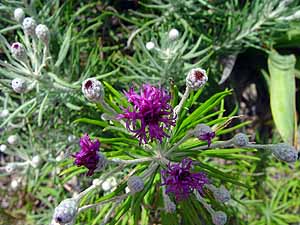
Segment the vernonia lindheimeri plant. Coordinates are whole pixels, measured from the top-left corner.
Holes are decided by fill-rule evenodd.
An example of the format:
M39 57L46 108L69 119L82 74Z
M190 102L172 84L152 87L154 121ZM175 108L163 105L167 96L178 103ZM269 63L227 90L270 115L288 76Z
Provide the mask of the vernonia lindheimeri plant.
M122 219L126 221L133 217L135 221L141 220L145 207L155 206L154 211L160 213L162 220L165 215L176 224L185 224L186 218L192 215L197 224L206 224L225 225L230 218L225 205L231 201L231 195L225 186L230 183L234 185L242 185L230 175L210 166L211 159L203 153L213 151L220 156L228 151L235 149L233 153L241 154L254 149L268 151L280 160L290 163L297 161L297 153L295 149L287 144L259 145L250 142L247 134L239 133L228 140L219 141L219 134L226 131L225 125L231 118L226 116L218 122L203 120L206 111L210 110L217 105L218 100L222 99L231 92L225 91L212 97L203 103L195 107L195 102L199 96L204 85L209 80L206 71L200 68L194 68L188 74L186 80L186 89L179 102L175 101L179 93L171 89L172 94L164 87L147 84L131 88L122 95L106 82L102 83L94 78L89 78L82 83L82 91L86 98L100 107L103 112L101 126L112 133L120 135L112 138L106 137L97 138L92 135L84 134L80 140L80 149L77 153L73 154L75 166L83 166L87 168L87 176L94 178L91 186L69 199L62 201L55 209L52 224L75 224L76 217L88 209L97 208L101 213L101 207L110 206L106 211L101 224L118 224ZM113 191L105 195L96 202L87 202L87 196L97 193L97 189L110 177L119 175ZM105 95L104 86L113 94L108 102ZM122 140L122 144L113 141L117 139Z

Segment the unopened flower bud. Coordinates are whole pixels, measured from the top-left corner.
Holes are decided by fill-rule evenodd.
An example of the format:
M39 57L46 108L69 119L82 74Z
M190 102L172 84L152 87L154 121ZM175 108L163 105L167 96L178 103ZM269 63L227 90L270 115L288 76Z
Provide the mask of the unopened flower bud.
M22 23L23 19L24 21L25 15L24 10L21 8L16 8L14 11L14 17L17 22Z
M30 35L35 35L36 22L33 18L29 17L26 17L23 21L22 26L23 24L23 29L25 34Z
M113 189L111 188L114 188L117 184L117 182L115 178L114 177L110 177L104 181L101 186L103 187L101 188L105 191L109 191Z
M69 135L67 139L69 141L67 142L74 143L72 142L76 141L76 139L77 139L75 135Z
M20 184L20 180L16 179L14 179L12 180L10 185L13 190L17 190Z
M6 118L9 114L9 110L5 109L4 110L0 112L0 118Z
M12 44L10 48L11 53L14 58L18 60L23 62L26 61L27 57L26 50L22 44L18 42L16 42Z
M232 139L234 145L238 147L243 147L249 144L249 139L247 135L243 133L239 133L237 134L233 137L233 141Z
M222 203L228 202L231 198L230 192L222 185L218 188L215 188L213 191L214 198L219 202Z
M102 181L101 179L97 178L93 180L92 183L94 186L98 186L101 185Z
M42 24L39 24L35 29L35 33L38 39L44 43L44 44L48 45L50 36L50 34L49 30L47 26Z
M33 157L31 161L31 165L35 168L36 168L40 165L41 161L41 160L40 156L37 155Z
M7 141L10 145L14 145L17 144L18 140L18 136L16 135L10 135L7 140Z
M133 176L129 177L129 178L127 182L127 185L129 189L131 194L134 194L143 190L144 186L144 183L142 179L138 176Z
M1 144L0 146L0 150L1 152L5 152L7 150L7 146L5 144Z
M172 41L176 40L179 36L179 31L176 29L174 28L170 30L168 34L169 39Z
M227 217L226 213L225 213L222 211L217 211L215 212L214 212L212 216L212 220L214 225L225 225L227 221Z
M215 132L208 126L205 124L198 124L193 131L193 135L198 138L198 139L203 141L207 141L208 145L208 147L210 147L211 141L215 136Z
M149 51L155 48L155 44L152 42L147 42L146 45L146 49L150 50Z
M205 70L200 68L196 68L196 69L189 70L191 71L187 74L186 81L186 85L190 88L195 90L200 88L205 85L205 84L208 80L208 78Z
M103 86L101 82L94 78L88 78L90 79L86 79L82 84L82 91L84 95L88 100L96 102L101 101L104 99L104 90Z
M78 209L78 202L75 200L71 198L70 199L66 199L61 202L55 209L53 217L54 221L60 224L61 225L66 224L71 222L75 219Z
M17 93L22 94L20 93L25 93L27 90L27 82L23 79L19 78L15 78L14 80L13 78L11 85L13 90Z
M13 172L16 168L16 165L13 163L8 163L5 167L5 171L9 174Z
M275 144L273 145L269 148L272 152L274 156L280 160L284 161L285 162L291 163L296 161L298 156L296 149L288 144L284 143L278 143L280 144Z
M176 210L176 205L170 198L167 194L164 194L163 198L164 200L164 208L167 213L174 213Z

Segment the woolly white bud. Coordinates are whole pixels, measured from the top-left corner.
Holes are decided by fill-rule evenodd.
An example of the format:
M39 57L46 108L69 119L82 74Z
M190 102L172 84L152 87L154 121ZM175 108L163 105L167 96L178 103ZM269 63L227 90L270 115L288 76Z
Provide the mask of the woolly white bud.
M17 144L18 140L18 137L15 135L10 135L7 140L7 141L10 145L14 145Z
M77 140L75 139L77 139L75 135L69 135L67 139L68 141L68 142L72 143L73 142Z
M165 193L163 197L164 201L164 208L167 213L174 213L176 210L176 204L172 201L171 201L170 197L166 194Z
M176 29L174 28L170 30L168 34L169 39L172 41L176 40L179 36L179 31Z
M130 191L130 192L132 195L143 190L144 186L144 182L143 181L140 177L136 176L133 176L129 177L129 178L127 182L128 187Z
M25 15L24 10L21 8L16 8L14 11L14 17L17 22L22 23L23 19L24 21Z
M16 42L11 45L10 49L12 56L18 60L23 62L26 61L27 57L26 50L24 46L21 43L17 42Z
M130 193L130 188L129 190L128 185L125 189L125 193L127 194Z
M92 183L94 186L99 186L102 182L102 180L97 178L93 180Z
M104 191L109 191L117 185L116 179L114 177L110 177L104 181L101 186Z
M88 100L96 102L101 101L103 100L104 96L104 89L102 83L94 78L90 78L83 81L82 86L82 91L84 95Z
M205 84L208 80L208 78L205 70L200 68L196 68L196 69L189 70L191 71L187 74L186 80L186 84L189 88L194 89L198 89L205 85Z
M9 114L9 110L5 109L4 110L0 112L0 118L6 118Z
M214 198L221 203L223 203L228 202L231 198L230 192L222 185L218 188L215 188L213 191Z
M146 49L150 50L149 51L155 48L155 44L152 42L147 42L146 45Z
M7 146L5 144L1 144L0 146L0 150L1 152L5 152L7 150Z
M41 161L41 160L40 156L37 155L33 157L31 161L31 165L35 168L36 168L40 165Z
M43 42L43 43L47 45L49 41L50 35L50 34L49 30L47 26L42 24L39 24L35 29L35 33L38 39Z
M234 145L238 147L243 147L249 144L249 139L247 135L243 133L239 133L237 134L233 137L233 141L232 139Z
M66 224L71 222L75 219L78 209L78 203L76 200L69 198L71 199L66 199L61 202L55 209L53 217L54 221L60 224L61 225Z
M274 156L280 160L284 161L285 162L291 163L296 161L298 156L297 152L294 147L289 145L289 144L284 143L281 143L273 145L269 148L271 150Z
M212 216L212 220L214 225L225 225L227 221L227 217L226 213L225 213L222 211L217 211L215 212L214 212Z
M23 24L23 29L25 34L29 35L33 35L35 34L36 22L33 18L29 17L26 17L23 21L22 26Z
M14 80L13 78L11 85L13 90L17 93L22 94L20 93L25 93L27 90L27 84L25 80L20 78L15 78Z
M12 180L10 185L13 190L15 190L19 187L20 183L20 181L16 179L14 179Z

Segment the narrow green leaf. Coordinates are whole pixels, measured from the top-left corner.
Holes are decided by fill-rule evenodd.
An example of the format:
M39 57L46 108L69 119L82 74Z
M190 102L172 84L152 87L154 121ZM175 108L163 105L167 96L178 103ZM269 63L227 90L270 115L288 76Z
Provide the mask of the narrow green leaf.
M55 64L55 67L59 67L61 65L65 58L68 52L70 45L72 29L72 24L71 24L66 33L65 39L64 40L61 46L58 56L58 58Z
M269 54L268 62L268 66L270 74L270 92L271 108L274 121L277 128L283 140L289 144L293 144L294 137L295 121L295 112L296 108L295 101L295 78L294 76L296 59L294 55L289 55L283 56L274 51Z

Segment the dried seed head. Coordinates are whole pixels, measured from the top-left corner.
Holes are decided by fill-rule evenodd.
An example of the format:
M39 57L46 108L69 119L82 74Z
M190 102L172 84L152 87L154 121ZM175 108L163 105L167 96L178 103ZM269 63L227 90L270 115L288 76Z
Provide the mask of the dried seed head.
M30 35L28 36L33 35L31 36L35 35L36 22L33 18L29 17L26 17L23 21L22 26L23 24L23 29L25 34Z
M14 11L14 16L15 20L19 23L22 23L23 19L24 21L25 15L24 10L21 8L16 8Z
M208 78L205 70L200 68L196 68L191 70L190 71L187 75L186 80L186 85L190 88L195 90L200 88L205 85L205 84L208 80Z
M17 93L22 94L20 93L25 93L27 90L27 84L25 80L20 78L16 78L12 80L12 89Z
M143 190L144 186L144 182L143 181L140 177L136 176L132 176L128 178L127 185L130 191L130 192L132 195Z
M150 50L149 51L155 48L155 44L152 42L147 42L146 45L146 49Z
M211 143L211 140L215 137L215 133L210 127L205 124L198 124L193 131L193 135L198 138L198 139L203 141L207 141L209 147Z
M90 79L86 79L82 84L82 91L85 97L89 100L94 102L98 102L103 100L104 98L104 89L102 83L94 78L88 78Z
M271 150L274 156L280 160L284 161L285 162L291 163L296 161L298 156L296 149L288 144L284 143L281 143L273 145L269 148Z
M225 225L227 221L227 217L226 213L225 213L222 211L217 211L215 212L214 212L212 216L212 220L214 225Z
M25 47L20 43L18 42L16 42L12 44L10 48L11 53L14 58L20 61L25 62L27 58L27 55Z
M5 152L7 150L7 146L5 144L1 144L0 147L0 152Z
M170 30L168 34L169 39L172 41L176 40L179 36L179 31L176 29L174 28Z
M6 118L9 114L9 110L5 109L1 111L0 114L0 118Z
M49 30L47 26L42 24L39 24L35 29L35 33L38 39L44 43L46 45L48 45L50 36L50 34Z
M163 198L164 200L164 208L167 213L174 213L176 210L176 205L170 198L167 194L164 194Z
M54 221L62 225L65 224L72 222L75 218L77 213L78 207L78 202L75 200L71 198L70 199L66 199L61 202L55 209L53 217Z
M213 191L214 198L219 202L222 203L228 202L231 198L230 192L222 185L218 188L217 188L214 190Z
M7 140L7 141L10 145L14 145L17 144L18 140L18 136L16 135L10 135Z
M236 134L233 138L233 144L238 147L243 147L249 144L249 139L247 135L243 133L240 133Z

